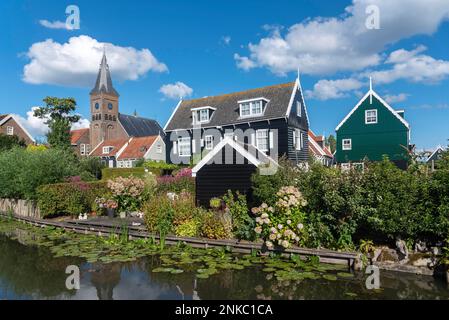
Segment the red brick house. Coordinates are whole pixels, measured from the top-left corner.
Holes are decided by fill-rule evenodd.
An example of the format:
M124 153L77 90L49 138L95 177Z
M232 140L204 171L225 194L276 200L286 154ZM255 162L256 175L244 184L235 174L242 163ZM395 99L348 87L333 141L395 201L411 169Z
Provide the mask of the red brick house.
M35 143L35 140L31 135L20 123L18 119L14 115L10 114L0 115L0 134L8 135L12 136L14 135L24 140L27 145Z

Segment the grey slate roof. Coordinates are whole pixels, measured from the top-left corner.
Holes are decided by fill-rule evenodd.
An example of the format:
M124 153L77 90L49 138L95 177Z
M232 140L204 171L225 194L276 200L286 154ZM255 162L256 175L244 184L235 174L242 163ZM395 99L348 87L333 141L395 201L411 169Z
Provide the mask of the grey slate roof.
M207 124L203 124L203 127L210 127L251 122L268 119L281 118L285 118L295 83L294 81L289 83L271 86L234 93L217 96L182 101L166 127L166 131L171 131L175 130L192 128L192 113L191 109L195 108L208 106L216 108L210 120ZM254 98L265 98L271 101L266 106L264 114L258 117L244 118L240 118L238 101L245 100Z
M108 64L107 63L106 55L104 54L101 62L100 67L95 86L91 91L90 94L107 93L118 97L119 95L117 91L115 90L113 86L111 77Z
M129 115L119 114L119 121L127 133L131 137L139 137L159 135L164 136L164 132L158 123L158 122L152 119L148 119Z

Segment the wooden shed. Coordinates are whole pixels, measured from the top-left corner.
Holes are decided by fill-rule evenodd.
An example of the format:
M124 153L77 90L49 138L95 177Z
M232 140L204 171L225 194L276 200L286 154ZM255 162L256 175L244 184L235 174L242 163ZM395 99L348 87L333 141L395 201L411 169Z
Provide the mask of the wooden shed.
M210 199L217 197L222 197L229 190L234 192L238 191L248 197L252 196L251 183L251 177L261 165L265 174L274 174L278 166L277 162L255 147L251 145L241 143L229 137L225 137L222 141L201 160L192 170L192 176L196 178L196 204L202 206L209 207Z

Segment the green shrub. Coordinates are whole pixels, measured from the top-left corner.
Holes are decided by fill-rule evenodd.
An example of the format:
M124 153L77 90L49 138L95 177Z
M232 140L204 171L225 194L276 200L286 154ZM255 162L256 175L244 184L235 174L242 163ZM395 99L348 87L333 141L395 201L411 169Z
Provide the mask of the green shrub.
M78 176L83 172L79 165L78 160L72 151L58 149L36 150L28 150L20 148L14 148L14 149L0 153L0 198L28 199L29 200L36 199L37 195L36 190L41 185L64 182L66 178L73 176Z
M142 167L137 167L133 168L103 168L102 171L102 180L106 181L112 179L119 177L128 177L133 176L139 178L143 178L145 174L145 169Z
M201 213L201 225L200 236L210 239L228 239L232 238L232 233L220 217L219 217L213 212L206 211Z
M99 182L92 182L88 183L84 182L72 182L70 183L63 183L39 186L37 193L37 199L39 207L43 217L48 217L58 215L69 215L76 216L80 214L94 211L95 207L95 199L98 197L102 197L109 192L105 183Z
M238 192L234 195L229 189L228 192L223 198L223 202L224 201L231 214L232 218L232 229L234 236L239 239L248 240L254 240L255 238L254 227L255 229L255 220L250 214L245 195L239 194Z
M175 227L175 232L177 236L184 237L195 237L199 236L199 234L201 223L198 219L191 219L186 221L182 224Z

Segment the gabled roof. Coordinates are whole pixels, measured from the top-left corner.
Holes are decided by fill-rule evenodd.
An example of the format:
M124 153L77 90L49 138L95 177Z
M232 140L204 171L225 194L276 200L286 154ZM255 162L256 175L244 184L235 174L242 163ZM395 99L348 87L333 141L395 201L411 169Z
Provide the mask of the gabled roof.
M426 162L428 162L432 160L436 160L434 158L437 153L443 152L446 150L442 147L440 146L436 148L431 155L427 158Z
M325 146L326 147L321 147L319 143L320 142L324 140L324 136L316 136L310 129L308 132L309 149L314 155L319 156L326 156L332 158L333 158L333 155L329 148Z
M130 137L144 137L151 136L164 135L164 132L156 120L150 119L128 115L123 114L119 114L119 121L123 128Z
M24 126L23 127L19 120L15 115L11 114L2 114L4 115L0 115L0 126L7 122L9 119L13 119L16 123L29 138L31 141L35 142L35 140L33 137Z
M139 159L144 158L145 155L152 146L159 136L150 136L148 137L143 137L131 138L128 144L118 156L117 159L121 160L122 159Z
M118 92L115 90L113 86L109 68L107 61L106 55L104 52L102 59L96 82L94 87L91 91L90 94L106 93L115 96L119 96Z
M200 107L208 106L216 109L209 123L203 125L203 127L212 127L230 125L271 119L284 118L288 116L288 112L291 108L292 94L296 93L293 89L297 88L297 81L293 82L260 88L239 92L197 99L180 101L178 105L165 126L165 131L188 129L192 128L192 109ZM255 117L250 117L240 118L239 105L237 102L256 98L264 98L270 101L266 105L263 115Z
M397 119L401 121L407 129L410 129L410 126L408 122L402 117L385 101L373 90L371 88L365 95L358 103L350 112L340 123L336 128L335 130L338 131L341 127L352 115L361 105L366 99L374 97L382 103Z
M70 131L71 137L71 143L72 145L76 145L79 140L83 137L87 135L88 137L90 130L89 128L84 128L82 129L72 130Z
M96 147L91 151L90 156L105 157L109 157L116 156L117 153L128 144L129 139L115 139L111 140L107 140L103 141ZM113 147L113 148L109 153L105 154L103 152L103 147Z
M253 145L245 144L230 137L226 137L216 145L192 170L192 176L195 177L197 172L201 169L204 165L212 163L215 156L227 145L228 145L234 149L251 163L257 167L264 164L268 164L270 165L267 170L273 169L273 166L277 167L278 163L270 157Z

